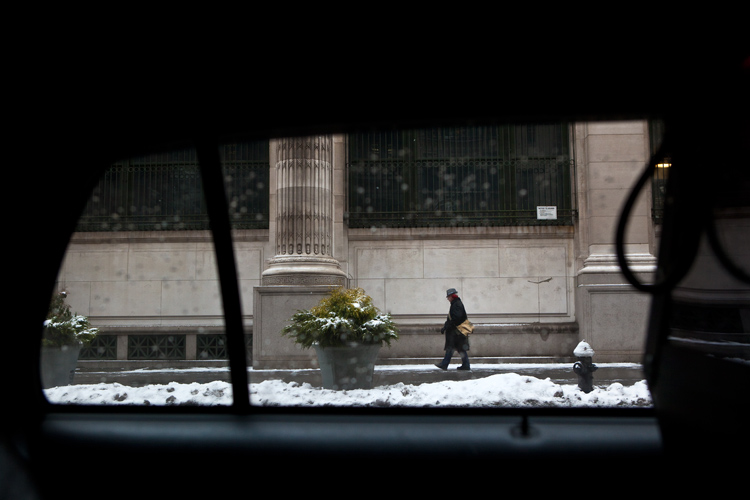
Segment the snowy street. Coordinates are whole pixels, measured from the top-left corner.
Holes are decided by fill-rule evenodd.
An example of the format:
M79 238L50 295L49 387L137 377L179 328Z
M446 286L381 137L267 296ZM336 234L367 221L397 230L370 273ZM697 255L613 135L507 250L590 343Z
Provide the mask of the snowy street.
M321 388L319 370L248 370L252 405L265 406L450 407L455 406L484 407L650 407L651 398L639 364L597 364L598 369L594 374L594 390L586 394L579 388L570 364L473 364L471 372L459 372L452 366L447 372L430 365L398 365L376 366L373 388L365 390L334 391ZM44 391L52 403L122 405L230 405L232 392L228 369L195 368L191 369L134 370L127 372L90 372L77 374L75 385L48 389Z

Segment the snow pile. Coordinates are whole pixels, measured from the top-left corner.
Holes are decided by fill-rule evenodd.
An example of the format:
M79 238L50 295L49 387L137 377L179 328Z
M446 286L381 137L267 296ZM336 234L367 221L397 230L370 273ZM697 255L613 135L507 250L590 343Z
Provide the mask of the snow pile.
M258 406L292 406L303 407L326 406L388 407L647 407L653 403L645 381L637 382L631 386L615 383L597 388L586 394L573 384L558 384L546 379L512 373L506 373L464 381L445 381L415 385L401 383L373 388L343 391L327 390L304 383L269 380L249 385L251 404ZM137 405L232 405L232 388L229 382L215 381L208 383L172 383L139 387L130 387L116 383L63 386L44 390L51 403L72 404Z
M588 343L583 339L576 347L574 350L574 355L577 357L588 357L590 358L594 356L594 351Z
M120 405L140 405L144 406L155 405L161 406L176 405L198 405L202 406L223 405L231 405L232 399L232 388L230 383L222 381L216 381L208 383L184 383L154 384L141 387L132 387L116 383L85 384L56 387L44 390L47 400L53 403Z

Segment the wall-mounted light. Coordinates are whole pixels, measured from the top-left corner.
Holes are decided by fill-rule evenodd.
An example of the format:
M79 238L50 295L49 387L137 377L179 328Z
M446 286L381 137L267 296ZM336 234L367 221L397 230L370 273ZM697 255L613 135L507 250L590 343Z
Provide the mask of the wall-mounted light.
M671 158L664 158L661 163L657 163L656 166L656 168L667 168L671 167Z

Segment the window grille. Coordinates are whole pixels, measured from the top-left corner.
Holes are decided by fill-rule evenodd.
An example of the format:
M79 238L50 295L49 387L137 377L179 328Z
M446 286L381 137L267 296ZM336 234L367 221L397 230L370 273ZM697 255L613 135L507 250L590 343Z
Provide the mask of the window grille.
M222 334L202 334L196 336L196 357L199 360L214 359L227 359L226 335ZM247 359L250 361L252 360L252 334L245 334L245 343Z
M161 360L165 359L174 360L182 360L186 359L186 335L128 335L128 359L135 360Z
M117 359L117 335L97 335L89 345L83 347L79 355L79 359L86 360L113 360Z
M197 359L227 359L226 340L225 334L209 334L207 335L199 335L196 337L197 351Z
M527 225L572 225L575 214L572 179L573 162L570 158L568 128L566 124L486 126L438 128L353 134L348 139L348 222L350 227L384 226L389 227ZM557 219L541 219L536 216L538 206L555 206Z
M201 230L209 229L208 216L202 189L200 173L195 149L184 149L122 160L112 165L105 173L95 189L78 223L77 231ZM268 183L269 173L268 140L228 144L221 146L220 155L225 181L231 224L234 229L268 229Z

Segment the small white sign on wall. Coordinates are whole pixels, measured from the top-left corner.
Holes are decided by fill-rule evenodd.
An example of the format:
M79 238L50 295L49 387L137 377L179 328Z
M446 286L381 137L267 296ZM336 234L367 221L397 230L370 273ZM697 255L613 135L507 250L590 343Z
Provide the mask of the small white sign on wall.
M537 206L537 219L539 220L543 219L552 220L557 220L557 206Z

